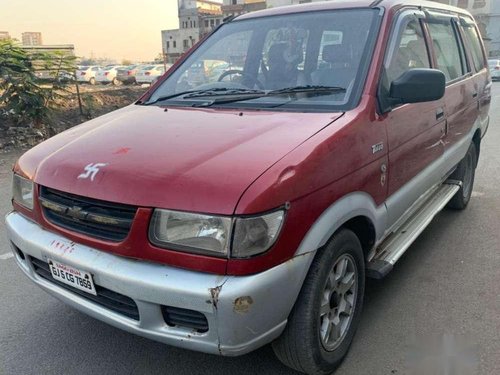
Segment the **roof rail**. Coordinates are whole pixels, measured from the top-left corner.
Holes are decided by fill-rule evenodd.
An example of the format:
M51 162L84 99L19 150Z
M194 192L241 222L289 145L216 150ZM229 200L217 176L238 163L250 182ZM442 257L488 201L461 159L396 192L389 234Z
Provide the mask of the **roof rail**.
M225 17L222 21L222 23L228 23L230 22L238 16L236 15L232 15Z
M370 7L374 7L378 5L383 1L385 0L376 0L374 1L370 4Z

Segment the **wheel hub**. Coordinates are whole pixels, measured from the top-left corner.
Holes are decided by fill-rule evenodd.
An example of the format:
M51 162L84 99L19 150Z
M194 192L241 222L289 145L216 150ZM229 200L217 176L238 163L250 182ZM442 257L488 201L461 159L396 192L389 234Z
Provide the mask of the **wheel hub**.
M339 295L335 290L331 295L329 305L330 303L330 309L332 310L337 308L339 304Z
M344 338L352 321L357 294L358 285L357 280L358 273L354 259L348 254L343 254L334 264L329 274L324 287L320 309L319 318L319 331L322 344L326 351L332 351L338 347Z

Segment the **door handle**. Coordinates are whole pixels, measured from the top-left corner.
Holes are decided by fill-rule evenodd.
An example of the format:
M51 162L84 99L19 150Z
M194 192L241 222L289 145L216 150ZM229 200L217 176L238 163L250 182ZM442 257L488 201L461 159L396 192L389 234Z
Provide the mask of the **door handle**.
M476 98L478 95L477 91L476 93L475 91L472 95L473 98Z
M444 112L443 108L438 108L436 111L436 120L439 120L443 118L444 116Z

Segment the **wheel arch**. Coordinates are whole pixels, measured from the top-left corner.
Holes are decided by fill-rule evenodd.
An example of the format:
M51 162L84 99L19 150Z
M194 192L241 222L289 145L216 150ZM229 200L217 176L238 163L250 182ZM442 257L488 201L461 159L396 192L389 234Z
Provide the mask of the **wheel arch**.
M480 129L476 129L475 133L474 133L472 141L474 142L476 149L476 167L479 160L480 153L481 135L481 131Z
M311 227L301 243L295 255L299 255L315 251L325 245L340 228L346 228L352 230L359 238L366 255L372 247L382 236L386 228L387 212L385 204L377 206L371 196L363 192L355 192L349 194L338 200L325 210Z
M376 242L376 235L375 226L369 218L365 216L356 216L343 224L340 228L345 228L351 230L358 238L360 242L366 259L366 258Z

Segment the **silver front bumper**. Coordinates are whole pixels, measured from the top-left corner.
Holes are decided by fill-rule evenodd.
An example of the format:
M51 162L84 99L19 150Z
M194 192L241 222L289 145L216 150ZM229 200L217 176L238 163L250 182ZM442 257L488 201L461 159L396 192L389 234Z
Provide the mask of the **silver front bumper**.
M288 316L294 304L313 257L312 253L300 256L259 274L241 277L207 274L121 257L72 242L57 234L47 231L17 212L7 214L6 224L16 261L25 274L43 289L73 307L104 322L132 333L175 346L209 353L233 356L244 354L270 342L279 336L285 327ZM15 248L16 247L26 255L42 260L52 259L92 273L95 284L132 298L138 306L140 319L135 320L108 309L40 277L35 271L29 257L21 258ZM161 312L161 305L193 310L203 313L207 318L209 329L204 333L199 333L191 329L166 325Z

